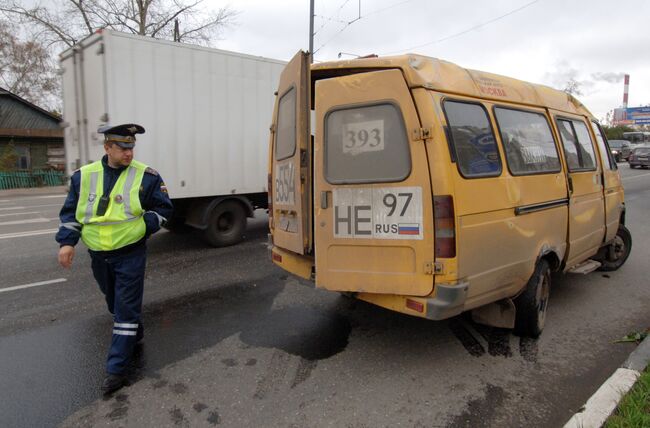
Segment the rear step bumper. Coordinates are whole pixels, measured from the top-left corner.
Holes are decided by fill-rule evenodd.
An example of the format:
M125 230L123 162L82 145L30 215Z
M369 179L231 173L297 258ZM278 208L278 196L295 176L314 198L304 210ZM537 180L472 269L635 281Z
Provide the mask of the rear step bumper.
M434 289L435 293L435 297L422 297L398 295L366 293L362 292L354 293L355 297L361 300L395 311L432 320L443 320L458 315L464 311L465 303L469 286L469 282L462 282L454 284L436 284Z

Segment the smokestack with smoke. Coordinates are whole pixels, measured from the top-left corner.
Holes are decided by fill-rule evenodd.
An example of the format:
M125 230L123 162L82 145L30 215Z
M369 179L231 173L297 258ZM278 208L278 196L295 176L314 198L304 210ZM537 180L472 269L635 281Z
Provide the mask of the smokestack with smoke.
M623 104L623 108L627 108L628 106L628 102L629 84L629 80L630 76L627 74L625 74L624 79L624 89Z

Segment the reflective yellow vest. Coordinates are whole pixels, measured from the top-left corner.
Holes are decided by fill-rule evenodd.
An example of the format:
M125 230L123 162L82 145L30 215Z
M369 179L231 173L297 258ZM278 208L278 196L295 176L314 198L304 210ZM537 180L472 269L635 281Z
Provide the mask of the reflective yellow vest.
M122 171L110 194L110 200L104 216L97 216L97 208L99 201L103 194L103 186L104 169L101 160L82 167L79 197L76 210L76 220L82 225L81 236L82 240L89 249L97 251L106 251L118 249L138 241L145 236L146 229L139 197L139 191L147 165L140 162L133 160L129 166Z

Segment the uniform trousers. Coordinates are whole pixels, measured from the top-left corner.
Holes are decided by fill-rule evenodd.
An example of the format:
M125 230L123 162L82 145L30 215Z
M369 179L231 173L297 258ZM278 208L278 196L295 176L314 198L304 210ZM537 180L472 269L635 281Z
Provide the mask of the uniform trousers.
M89 251L91 257L93 274L104 296L109 310L113 315L114 320L111 345L108 353L106 371L111 374L125 374L136 344L143 336L143 327L141 317L146 259L146 245L143 243L124 253L101 252Z

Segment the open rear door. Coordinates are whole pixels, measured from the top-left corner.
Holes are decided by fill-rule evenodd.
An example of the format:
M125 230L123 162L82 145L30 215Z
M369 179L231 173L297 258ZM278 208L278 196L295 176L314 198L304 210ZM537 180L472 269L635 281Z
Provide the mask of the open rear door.
M310 207L311 193L310 110L310 83L309 54L299 51L292 59L281 74L272 129L273 135L272 160L273 240L275 246L300 254L305 254L311 247L311 211Z

